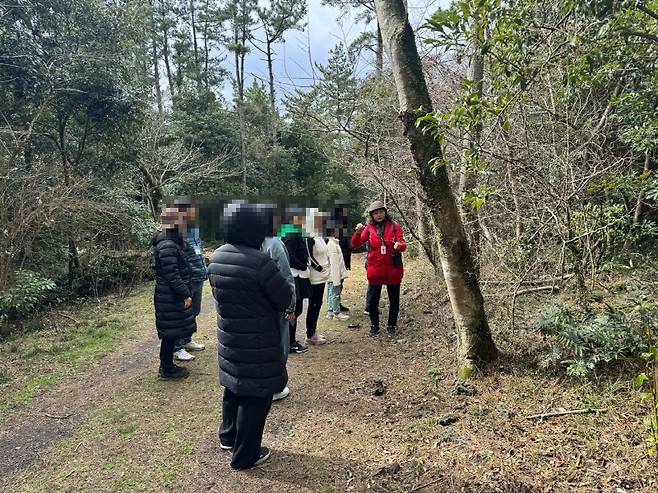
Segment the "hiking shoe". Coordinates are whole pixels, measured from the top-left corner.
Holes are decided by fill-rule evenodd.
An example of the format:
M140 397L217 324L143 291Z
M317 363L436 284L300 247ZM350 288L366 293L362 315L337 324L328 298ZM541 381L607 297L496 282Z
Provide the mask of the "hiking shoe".
M369 336L373 337L379 335L379 330L380 330L378 326L371 326L369 333Z
M219 445L221 450L232 450L233 448L233 446L232 445L228 445L221 443L221 440Z
M340 314L334 314L334 318L337 320L344 321L349 319L350 317L347 315L343 313L338 313Z
M205 349L205 345L193 340L192 339L189 343L185 344L184 349L188 351L202 351Z
M265 447L261 447L259 457L255 463L254 462L254 466L257 466L261 464L270 458L271 454L271 450L269 448Z
M171 368L167 368L160 367L159 372L159 377L166 379L175 379L186 378L189 376L189 372L186 367L181 367L174 364Z
M340 308L341 312L349 312L349 308L345 306L342 304L340 304Z
M174 357L176 360L183 361L190 361L195 359L195 356L194 356L189 353L184 348L174 352Z
M322 337L319 333L315 332L311 337L307 337L305 342L310 345L321 345L327 343L326 339Z
M396 333L396 327L394 326L388 326L387 329L387 333L390 338L395 337Z
M329 320L333 320L334 318L334 313L330 312L328 312L326 316L327 319Z
M304 353L308 351L308 347L303 345L300 342L296 341L290 346L290 353L299 354Z
M274 394L272 400L275 401L281 400L287 397L290 393L289 387L287 386L279 393Z
M363 313L366 315L369 315L369 310L367 307L365 308Z

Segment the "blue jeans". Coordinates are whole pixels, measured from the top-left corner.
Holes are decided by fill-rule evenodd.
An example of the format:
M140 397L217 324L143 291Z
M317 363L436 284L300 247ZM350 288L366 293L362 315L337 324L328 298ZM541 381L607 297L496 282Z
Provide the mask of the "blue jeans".
M201 308L201 304L204 281L193 281L190 285L190 289L192 301L192 307L195 318L199 315ZM185 345L192 341L192 337L181 338L176 340L174 346L174 351L178 351L184 348Z
M340 310L342 286L340 285L335 285L331 282L328 282L328 312L335 314L340 314L341 308Z

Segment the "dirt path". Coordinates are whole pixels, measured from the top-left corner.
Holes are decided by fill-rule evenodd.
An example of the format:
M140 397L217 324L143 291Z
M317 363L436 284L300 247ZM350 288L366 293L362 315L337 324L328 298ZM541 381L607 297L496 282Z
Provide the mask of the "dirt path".
M159 492L163 491L240 493L365 491L380 492L473 492L654 491L655 481L643 456L641 412L628 406L629 396L622 388L595 394L592 387L570 384L530 372L521 353L512 345L494 373L482 377L474 387L458 387L454 377L454 343L450 313L426 266L411 262L403 291L399 338L391 341L385 336L367 338L368 321L361 311L365 283L358 273L346 284L346 303L353 308L349 322L361 325L351 330L346 323L321 320L321 330L331 342L301 355L291 355L289 366L291 396L273 405L263 441L274 450L273 458L261 467L238 473L230 470L228 454L217 447L221 392L218 386L214 307L208 289L204 295L204 310L200 318L198 338L208 346L189 366L191 377L182 383L157 379L157 341L152 333L112 356L77 381L61 385L34 402L27 415L17 416L4 425L0 436L1 480L6 492ZM553 406L574 407L594 398L611 412L601 416L585 415L537 423L523 417ZM60 416L71 415L67 419L44 418L44 413Z

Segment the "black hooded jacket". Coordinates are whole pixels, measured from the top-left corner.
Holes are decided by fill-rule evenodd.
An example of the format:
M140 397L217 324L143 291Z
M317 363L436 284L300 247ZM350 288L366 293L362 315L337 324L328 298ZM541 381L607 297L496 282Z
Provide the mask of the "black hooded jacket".
M154 299L156 326L159 338L172 339L182 338L191 336L196 330L195 316L192 307L184 309L184 300L191 296L189 287L191 276L190 266L183 256L180 237L177 230L167 230L156 234L152 240L155 260L156 282L154 294Z
M250 204L233 204L226 209L224 214L225 244L213 253L208 271L218 313L217 317L220 364L220 383L237 395L265 397L281 391L287 383L287 375L277 314L289 306L293 292L270 256L259 249L266 235L267 227L263 211Z

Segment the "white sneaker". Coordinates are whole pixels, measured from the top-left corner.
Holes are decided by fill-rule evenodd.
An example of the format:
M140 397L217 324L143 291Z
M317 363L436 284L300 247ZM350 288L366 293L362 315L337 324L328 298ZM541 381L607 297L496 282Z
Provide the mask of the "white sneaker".
M273 399L271 400L276 401L281 400L287 397L290 393L289 387L287 385L281 392L273 395Z
M343 313L338 313L340 314L334 314L334 318L337 320L344 321L349 319L350 317L347 315Z
M195 359L195 356L194 356L189 353L184 349L181 349L175 352L174 353L174 357L176 360L183 361L190 361Z
M190 351L201 351L205 349L205 345L193 340L192 340L184 346L185 350Z
M328 312L326 316L326 319L331 320L335 319L334 318L334 314L332 312Z
M319 345L326 344L326 339L316 332L313 336L309 338L307 337L305 342L310 345Z

